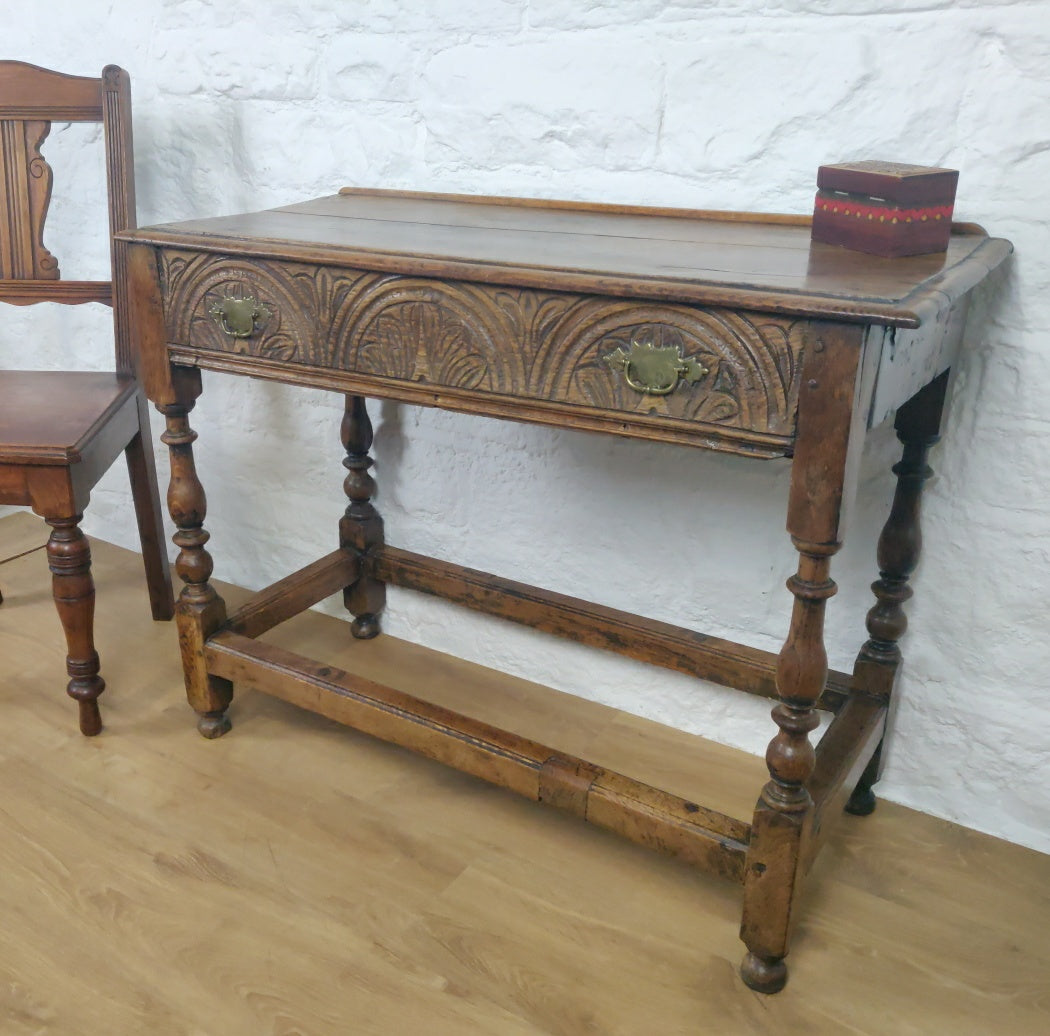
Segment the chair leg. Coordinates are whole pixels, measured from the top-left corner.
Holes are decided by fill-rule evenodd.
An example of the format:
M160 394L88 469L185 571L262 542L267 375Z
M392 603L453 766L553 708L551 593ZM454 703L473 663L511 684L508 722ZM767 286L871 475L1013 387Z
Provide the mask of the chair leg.
M99 674L99 657L94 647L93 628L95 591L90 569L90 551L88 543L79 526L81 514L69 518L45 519L53 530L46 547L49 567L53 577L53 596L67 642L67 672L70 678L66 692L78 702L80 730L86 736L98 735L102 726L97 699L106 686Z
M140 391L138 401L139 433L126 448L125 452L136 515L153 618L157 620L170 620L174 614L174 600L170 570L165 545L165 534L158 488L146 400Z

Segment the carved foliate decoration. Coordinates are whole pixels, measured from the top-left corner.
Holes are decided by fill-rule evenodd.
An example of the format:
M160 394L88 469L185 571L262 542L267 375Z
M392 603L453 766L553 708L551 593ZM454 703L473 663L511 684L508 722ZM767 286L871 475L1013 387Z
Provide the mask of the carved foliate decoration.
M363 272L295 263L170 252L161 252L170 341L204 350L238 353L312 367L350 370L388 381L464 390L684 421L786 438L792 436L806 321L737 311ZM208 312L227 298L250 298L270 316L245 339L226 335ZM642 373L653 362L656 374Z
M189 323L185 328L168 328L171 341L193 341L198 347L282 361L294 359L317 334L316 326L304 315L293 288L284 276L269 276L257 265L246 261L215 263L214 257L174 255L165 263L162 272L173 310L183 314ZM247 336L232 335L223 328L223 321L215 317L229 305L229 300L241 300L252 298L253 309L266 316L257 332Z
M498 349L497 342L507 342L512 328L499 312L492 312L491 301L479 296L472 286L395 277L379 279L353 298L352 305L346 306L335 328L336 364L370 374L437 385L505 393L519 392L525 388L523 367L511 349Z
M790 434L793 426L803 323L756 314L753 320L735 311L652 304L606 299L588 300L572 312L572 326L564 329L570 343L553 367L546 391L605 409L625 410L776 434ZM667 394L639 393L622 378L611 377L605 356L631 352L632 343L643 343L693 359L700 369L692 382L680 379Z

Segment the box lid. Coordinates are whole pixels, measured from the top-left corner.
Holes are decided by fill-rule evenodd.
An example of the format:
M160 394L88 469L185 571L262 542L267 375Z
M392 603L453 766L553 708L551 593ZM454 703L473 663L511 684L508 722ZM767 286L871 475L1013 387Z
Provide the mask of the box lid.
M819 166L816 186L824 191L838 191L875 197L902 204L923 203L950 203L954 201L959 174L957 170L871 160L852 163Z

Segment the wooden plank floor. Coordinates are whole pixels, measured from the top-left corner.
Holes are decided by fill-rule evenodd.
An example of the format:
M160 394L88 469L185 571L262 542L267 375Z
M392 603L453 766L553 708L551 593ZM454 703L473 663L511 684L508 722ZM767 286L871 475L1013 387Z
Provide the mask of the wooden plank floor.
M96 541L97 638L109 687L103 698L104 733L94 740L76 734L75 707L64 695L61 639L42 550L0 562L0 690L4 735L0 747L0 1034L215 1036L406 1034L653 1034L730 1033L1050 1033L1050 858L884 802L870 819L846 817L816 866L794 947L788 988L773 999L753 994L738 981L740 890L593 828L259 694L246 693L234 702L232 735L212 743L199 738L184 702L173 626L151 623L137 555ZM354 644L336 619L309 614L279 636L352 655L376 678L426 682L430 695L451 704L482 693L476 712L746 818L763 775L761 760L591 704L393 641ZM40 546L47 530L29 515L0 519L0 560Z

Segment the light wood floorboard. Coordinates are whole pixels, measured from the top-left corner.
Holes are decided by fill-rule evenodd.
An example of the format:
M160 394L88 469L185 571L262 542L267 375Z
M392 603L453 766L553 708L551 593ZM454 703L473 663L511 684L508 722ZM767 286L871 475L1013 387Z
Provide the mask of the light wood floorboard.
M183 698L174 627L151 622L138 556L96 540L97 638L106 680L103 735L87 740L76 732L75 706L64 696L63 649L43 551L47 529L30 515L0 518L0 717L0 1035L313 1036L372 1034L690 1034L694 1033L1043 1034L1050 1032L1050 858L884 802L871 818L845 818L815 867L791 956L788 989L772 999L748 991L738 979L740 890L576 821L260 694L235 698L232 734L214 743L199 738ZM341 621L312 613L269 635L276 641L346 660L376 679L426 687L429 697L577 753L746 819L765 772L761 760L676 731L386 638L354 643Z

